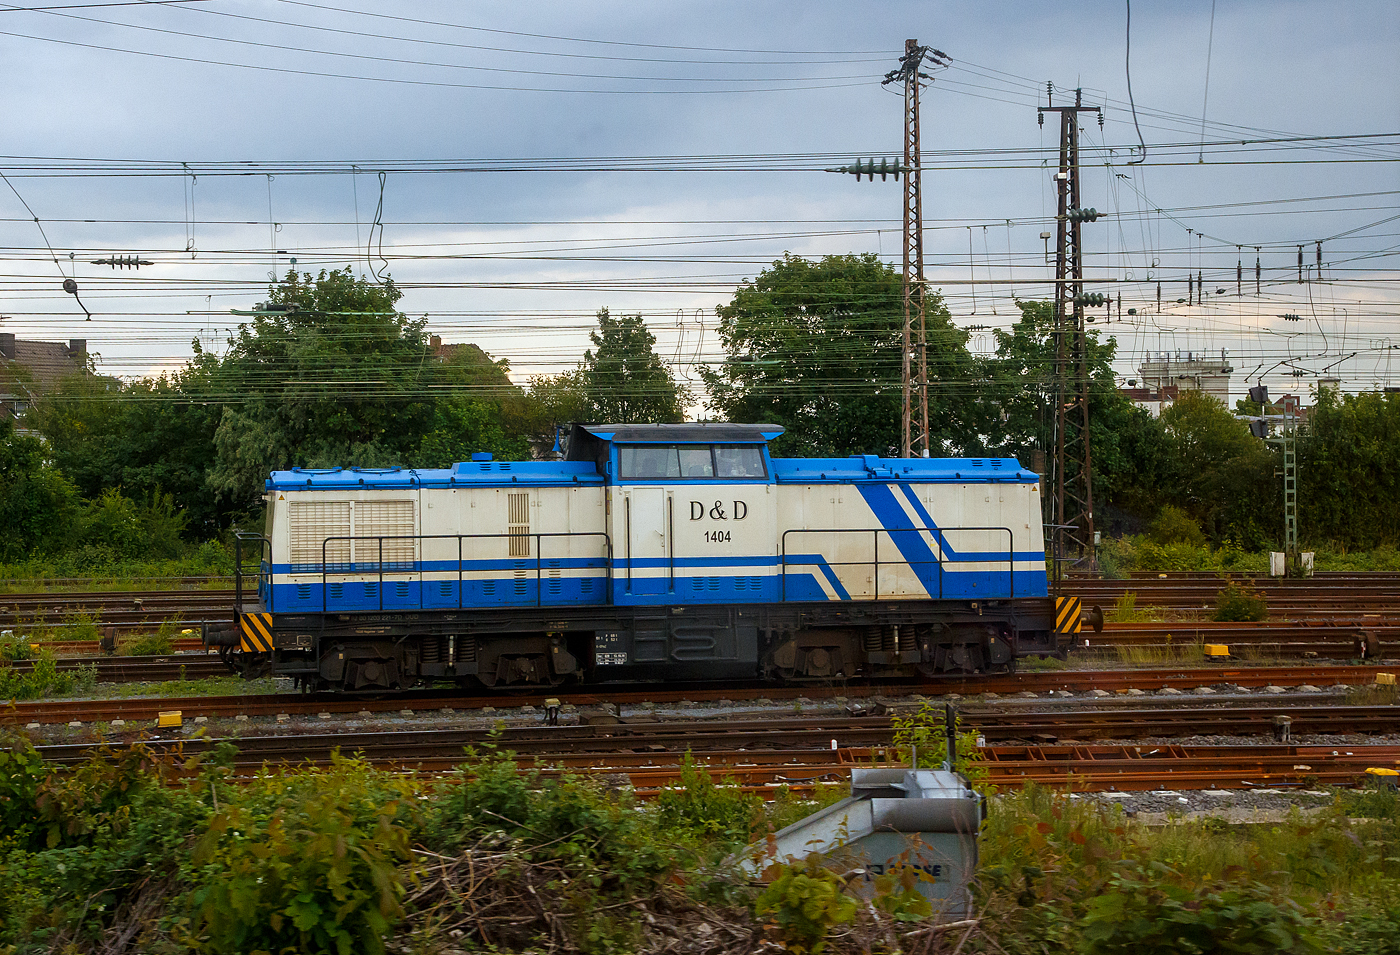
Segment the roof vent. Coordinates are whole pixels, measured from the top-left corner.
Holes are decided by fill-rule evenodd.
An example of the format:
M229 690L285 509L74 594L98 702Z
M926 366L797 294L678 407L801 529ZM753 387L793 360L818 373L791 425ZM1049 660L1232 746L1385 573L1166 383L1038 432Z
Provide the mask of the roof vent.
M493 458L492 452L474 452L471 456L471 460L474 462L491 462Z

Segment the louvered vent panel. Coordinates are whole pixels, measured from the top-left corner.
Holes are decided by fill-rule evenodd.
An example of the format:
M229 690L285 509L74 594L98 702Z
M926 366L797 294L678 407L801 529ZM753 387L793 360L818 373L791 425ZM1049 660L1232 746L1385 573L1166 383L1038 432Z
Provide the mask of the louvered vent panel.
M351 505L347 502L291 502L289 506L289 529L292 573L321 573L322 548L325 543L326 572L349 571L350 543L348 539L326 541L330 538L348 538L351 534Z
M529 493L509 493L508 498L508 515L509 557L524 557L530 555L530 532Z
M415 553L414 540L414 502L409 501L379 501L357 502L354 509L356 545L355 560L362 567L374 567L379 559L379 538L384 537L382 551L385 570L413 570Z

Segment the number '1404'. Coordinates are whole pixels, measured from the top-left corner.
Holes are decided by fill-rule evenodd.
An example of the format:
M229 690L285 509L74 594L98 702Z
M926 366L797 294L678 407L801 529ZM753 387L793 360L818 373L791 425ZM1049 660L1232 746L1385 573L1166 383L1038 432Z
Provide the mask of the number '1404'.
M705 531L705 541L713 543L730 542L731 539L730 532L726 530Z

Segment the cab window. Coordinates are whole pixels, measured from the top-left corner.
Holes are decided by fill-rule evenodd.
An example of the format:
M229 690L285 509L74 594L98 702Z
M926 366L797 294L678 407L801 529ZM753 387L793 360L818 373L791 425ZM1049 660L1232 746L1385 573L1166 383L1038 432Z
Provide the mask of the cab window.
M753 445L655 445L625 446L619 448L621 480L653 480L676 479L686 480L767 478L761 447Z
M681 477L686 478L711 478L715 476L710 445L700 446L681 446L677 448Z
M716 445L714 449L717 476L721 478L765 478L766 474L761 447L756 445Z
M623 446L620 450L621 478L625 480L679 478L681 474L676 446Z

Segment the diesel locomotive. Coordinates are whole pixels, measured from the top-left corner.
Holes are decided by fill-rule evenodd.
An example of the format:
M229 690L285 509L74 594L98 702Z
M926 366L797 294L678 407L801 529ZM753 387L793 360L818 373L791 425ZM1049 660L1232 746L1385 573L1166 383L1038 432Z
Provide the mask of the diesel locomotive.
M455 682L465 687L550 686L569 681L755 680L802 681L1008 671L1020 657L1063 652L1079 615L1048 597L1039 478L1012 459L851 457L824 459L774 459L767 446L783 429L763 424L574 425L562 461L500 461L481 453L449 469L353 468L276 470L267 481L265 532L239 535L239 564L256 557L256 594L241 573L233 626L205 636L245 676L292 676L303 689L376 692Z

